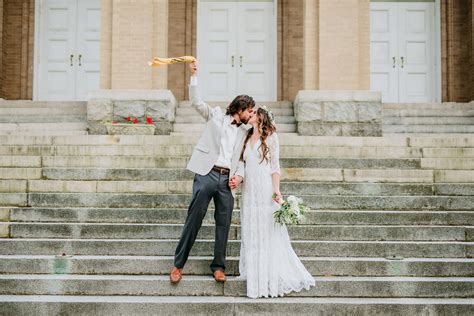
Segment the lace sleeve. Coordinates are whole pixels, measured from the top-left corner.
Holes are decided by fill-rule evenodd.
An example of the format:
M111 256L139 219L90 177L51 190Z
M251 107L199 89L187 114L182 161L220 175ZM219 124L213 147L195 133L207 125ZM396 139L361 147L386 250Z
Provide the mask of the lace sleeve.
M269 140L268 147L269 145L270 162L271 170L271 174L276 173L277 173L281 174L280 170L279 153L279 141L278 137L276 133L274 133L268 138Z

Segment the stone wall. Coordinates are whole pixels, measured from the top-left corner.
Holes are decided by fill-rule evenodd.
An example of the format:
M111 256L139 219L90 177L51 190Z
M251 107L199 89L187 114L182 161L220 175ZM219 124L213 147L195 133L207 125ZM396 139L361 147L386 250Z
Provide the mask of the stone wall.
M294 102L295 118L297 122L297 130L300 135L348 136L382 136L382 113L381 94L377 92L360 91L301 90L297 95Z
M34 52L33 48L34 44L34 0L17 0L15 1L2 1L3 20L2 27L2 36L1 65L0 69L1 75L0 95L6 99L32 99L33 91L33 60Z

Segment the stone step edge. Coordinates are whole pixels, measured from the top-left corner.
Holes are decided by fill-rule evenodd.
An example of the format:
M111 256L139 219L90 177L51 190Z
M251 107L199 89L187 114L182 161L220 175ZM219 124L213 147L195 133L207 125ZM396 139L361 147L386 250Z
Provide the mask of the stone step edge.
M410 257L398 258L370 257L322 257L298 256L303 261L315 261L324 262L328 261L332 262L336 261L341 262L352 262L356 261L369 263L374 262L378 263L381 262L418 263L474 263L474 258L414 258ZM156 256L134 255L68 255L64 256L60 255L16 255L0 255L0 260L15 259L35 260L38 259L46 260L51 259L78 260L105 260L109 259L118 260L153 260L157 261L162 260L173 260L175 256ZM188 261L193 260L212 260L213 256L189 256ZM239 260L239 256L227 256L226 259L230 261L234 261Z

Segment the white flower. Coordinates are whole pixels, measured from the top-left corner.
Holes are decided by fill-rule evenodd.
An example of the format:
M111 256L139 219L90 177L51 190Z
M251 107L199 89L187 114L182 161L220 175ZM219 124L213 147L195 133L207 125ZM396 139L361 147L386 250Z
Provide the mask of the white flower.
M298 199L293 195L289 195L291 196L288 196L287 200L289 204L293 206L297 204L298 203Z

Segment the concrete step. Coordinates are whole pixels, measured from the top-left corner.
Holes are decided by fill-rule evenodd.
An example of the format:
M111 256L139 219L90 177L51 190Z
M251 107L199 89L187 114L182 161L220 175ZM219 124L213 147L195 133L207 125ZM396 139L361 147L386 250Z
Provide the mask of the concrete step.
M115 208L37 208L33 207L21 208L7 208L0 209L5 213L3 221L22 222L59 222L100 223L150 223L173 224L184 223L188 210L184 208L178 209L134 208L129 209ZM303 224L318 225L436 225L471 225L474 221L474 211L395 211L376 210L360 211L327 210L309 211ZM214 212L210 209L204 218L204 223L209 224L214 223ZM240 224L240 210L234 209L232 219L232 224Z
M85 131L87 127L87 122L65 122L63 123L17 123L19 124L12 123L8 123L0 124L0 132L9 132L16 131L14 132L25 131L65 131L78 130Z
M383 109L383 115L384 119L392 117L444 117L448 118L455 117L474 117L474 109L468 110L439 109Z
M69 123L86 122L87 120L85 113L84 115L30 115L32 116L24 115L14 115L4 116L0 117L0 124L7 123L35 123L39 122L46 123Z
M176 110L176 116L178 117L189 116L193 116L197 115L197 111L189 105L185 105L177 107ZM293 116L294 112L292 107L275 107L271 109L272 113L276 116Z
M459 148L474 147L474 136L470 135L438 135L430 134L422 136L412 136L398 135L379 137L359 137L329 136L302 136L291 133L284 133L279 136L281 145L304 146L339 147L414 147L432 147ZM169 145L196 144L200 136L199 134L193 135L180 135L171 136L161 135L88 135L87 137L77 136L37 136L33 135L27 136L10 136L0 135L0 143L6 145L136 145L161 145L165 144Z
M406 133L436 133L440 134L449 133L474 133L474 125L387 125L383 124L383 134Z
M317 210L323 209L332 210L356 210L379 209L402 210L450 210L467 211L472 210L472 205L474 205L474 196L351 196L329 195L299 195L310 208ZM192 196L185 194L139 194L117 193L28 193L28 205L35 207L63 207L66 205L72 207L112 207L127 208L134 207L147 208L151 207L166 208L188 208ZM15 193L13 195L23 198L26 194ZM236 207L240 207L240 198L236 198ZM9 204L7 203L3 206L13 206L18 204ZM9 193L2 193L0 196L7 195ZM20 204L17 206L24 206L27 204Z
M83 177L87 173L91 175L83 179L94 179L93 173L98 174L97 167L101 167L100 170L104 175L112 172L123 175L130 174L134 172L142 176L146 173L145 168L152 172L154 171L149 168L186 168L188 157L170 157L108 156L84 156L80 157L68 156L36 156L0 155L0 167L40 167L42 159L45 174L50 178L54 178L51 174L50 168L57 167L88 167L81 172L76 172L74 176ZM390 158L373 159L329 158L280 158L280 165L284 168L300 168L335 169L339 168L350 169L421 169L423 159L417 158L394 159ZM466 158L459 159L447 158L440 159L430 158L425 163L425 169L470 169L469 166L473 163L474 159ZM60 170L67 173L75 171L75 168L67 168L71 170L64 169ZM57 179L66 179L68 178L59 174Z
M84 193L144 193L167 194L171 193L192 194L192 174L183 172L182 180L190 179L186 181L179 180L179 174L170 174L170 181L162 180L167 177L154 181L124 181L115 179L108 181L100 181L90 180L86 181L68 180L0 180L0 192L5 193L33 192ZM342 195L349 196L354 195L397 196L460 195L474 196L474 184L436 184L388 183L345 183L323 182L302 182L282 181L281 186L281 192L285 195Z
M180 315L269 315L273 314L284 315L370 315L381 314L389 316L400 315L421 315L425 313L432 315L467 315L471 313L473 306L472 299L414 298L407 299L403 298L341 298L287 297L261 300L257 300L240 297L225 297L213 296L205 297L183 296L179 297L161 296L79 296L45 295L39 296L17 295L13 296L3 295L0 300L3 309L7 315L24 315L31 314L38 315L42 314L51 315L67 314L100 315Z
M301 257L310 257L316 255L323 257L359 257L394 258L400 257L409 258L474 258L474 242L446 241L338 241L291 240L292 246L296 254ZM13 238L0 238L0 255L7 255L113 255L174 256L178 241L177 239L65 239L56 238L52 239L24 238L17 239ZM214 256L214 239L206 240L197 239L189 255L194 256ZM227 250L227 256L240 256L240 240L229 240Z
M383 122L384 126L391 125L462 125L470 125L474 124L474 117L461 117L384 117Z
M168 275L173 264L174 256L63 256L33 255L29 256L13 255L0 255L0 271L4 274L69 274L92 275ZM301 257L301 261L309 272L314 276L358 276L375 277L388 276L429 277L474 277L474 259L448 258L450 259L406 258L396 260L381 258L351 258L329 257ZM204 275L209 274L209 267L213 259L212 255L211 256L190 257L186 264L185 275ZM227 257L226 264L226 275L235 276L239 275L239 257Z
M0 294L5 295L17 294L30 295L128 295L185 296L191 295L200 296L246 296L246 283L230 276L225 284L215 282L211 275L199 276L185 276L178 287L171 285L168 276L143 275L139 276L121 275L34 275L13 274L9 275L0 275ZM470 298L474 297L474 278L452 277L433 278L417 277L314 277L317 286L307 291L289 294L289 296L320 297L397 297Z
M389 225L299 225L297 226L289 226L288 230L291 240L362 241L362 240L371 241L385 240L394 241L474 241L474 226L437 226L407 225L401 226ZM179 239L184 225L178 224L106 223L41 223L9 222L9 238L73 238L96 239ZM211 224L203 224L197 238L202 239L213 239L215 232L215 226ZM228 239L233 240L240 240L240 225L231 225Z
M174 123L173 126L173 130L174 132L183 133L202 133L204 130L205 125L201 123ZM296 125L292 123L291 124L279 123L276 124L277 132L280 133L295 133L296 131Z
M256 106L257 108L263 105L265 105L272 110L274 109L272 108L293 108L293 105L291 101L268 101L264 102L256 102ZM212 107L218 106L224 109L228 107L232 100L228 100L230 101L217 101L205 102ZM189 101L180 101L178 107L181 108L192 108L191 106L191 102Z
M78 136L82 135L81 137L87 136L88 132L85 130L68 130L60 131L62 130L54 131L56 130L42 131L34 131L36 130L28 131L29 130L23 131L4 131L0 130L0 137L3 136L11 137L16 136L26 136L24 137L43 135L47 137L58 136L66 136L64 135Z
M175 124L178 123L193 123L191 124L198 123L203 123L205 122L204 118L198 115L188 115L184 116L177 116L175 120ZM275 116L275 121L277 124L282 123L287 124L294 123L296 122L294 116Z
M83 106L77 107L59 107L55 108L47 107L23 108L24 107L16 108L17 107L7 108L0 106L0 114L4 117L14 116L12 117L30 116L42 117L53 116L80 115L82 115L85 119L87 112L87 108Z
M56 109L61 108L81 108L85 109L87 106L87 102L79 101L43 101L21 100L0 100L0 109L6 108L31 108L29 109L39 108L43 109L44 108Z
M406 110L410 109L423 110L474 110L474 102L466 103L447 102L443 103L383 103L383 110L389 109L393 109Z
M397 159L420 158L424 157L435 158L449 157L456 158L470 158L474 157L474 148L423 148L395 147L364 147L330 146L308 147L297 145L280 145L280 156L284 158L341 158L352 159L356 158L375 159ZM194 149L194 145L189 144L175 145L160 144L147 146L139 145L130 145L126 146L118 145L39 145L35 146L31 145L0 145L0 155L39 155L48 156L52 155L63 156L162 156L183 156L190 157Z

